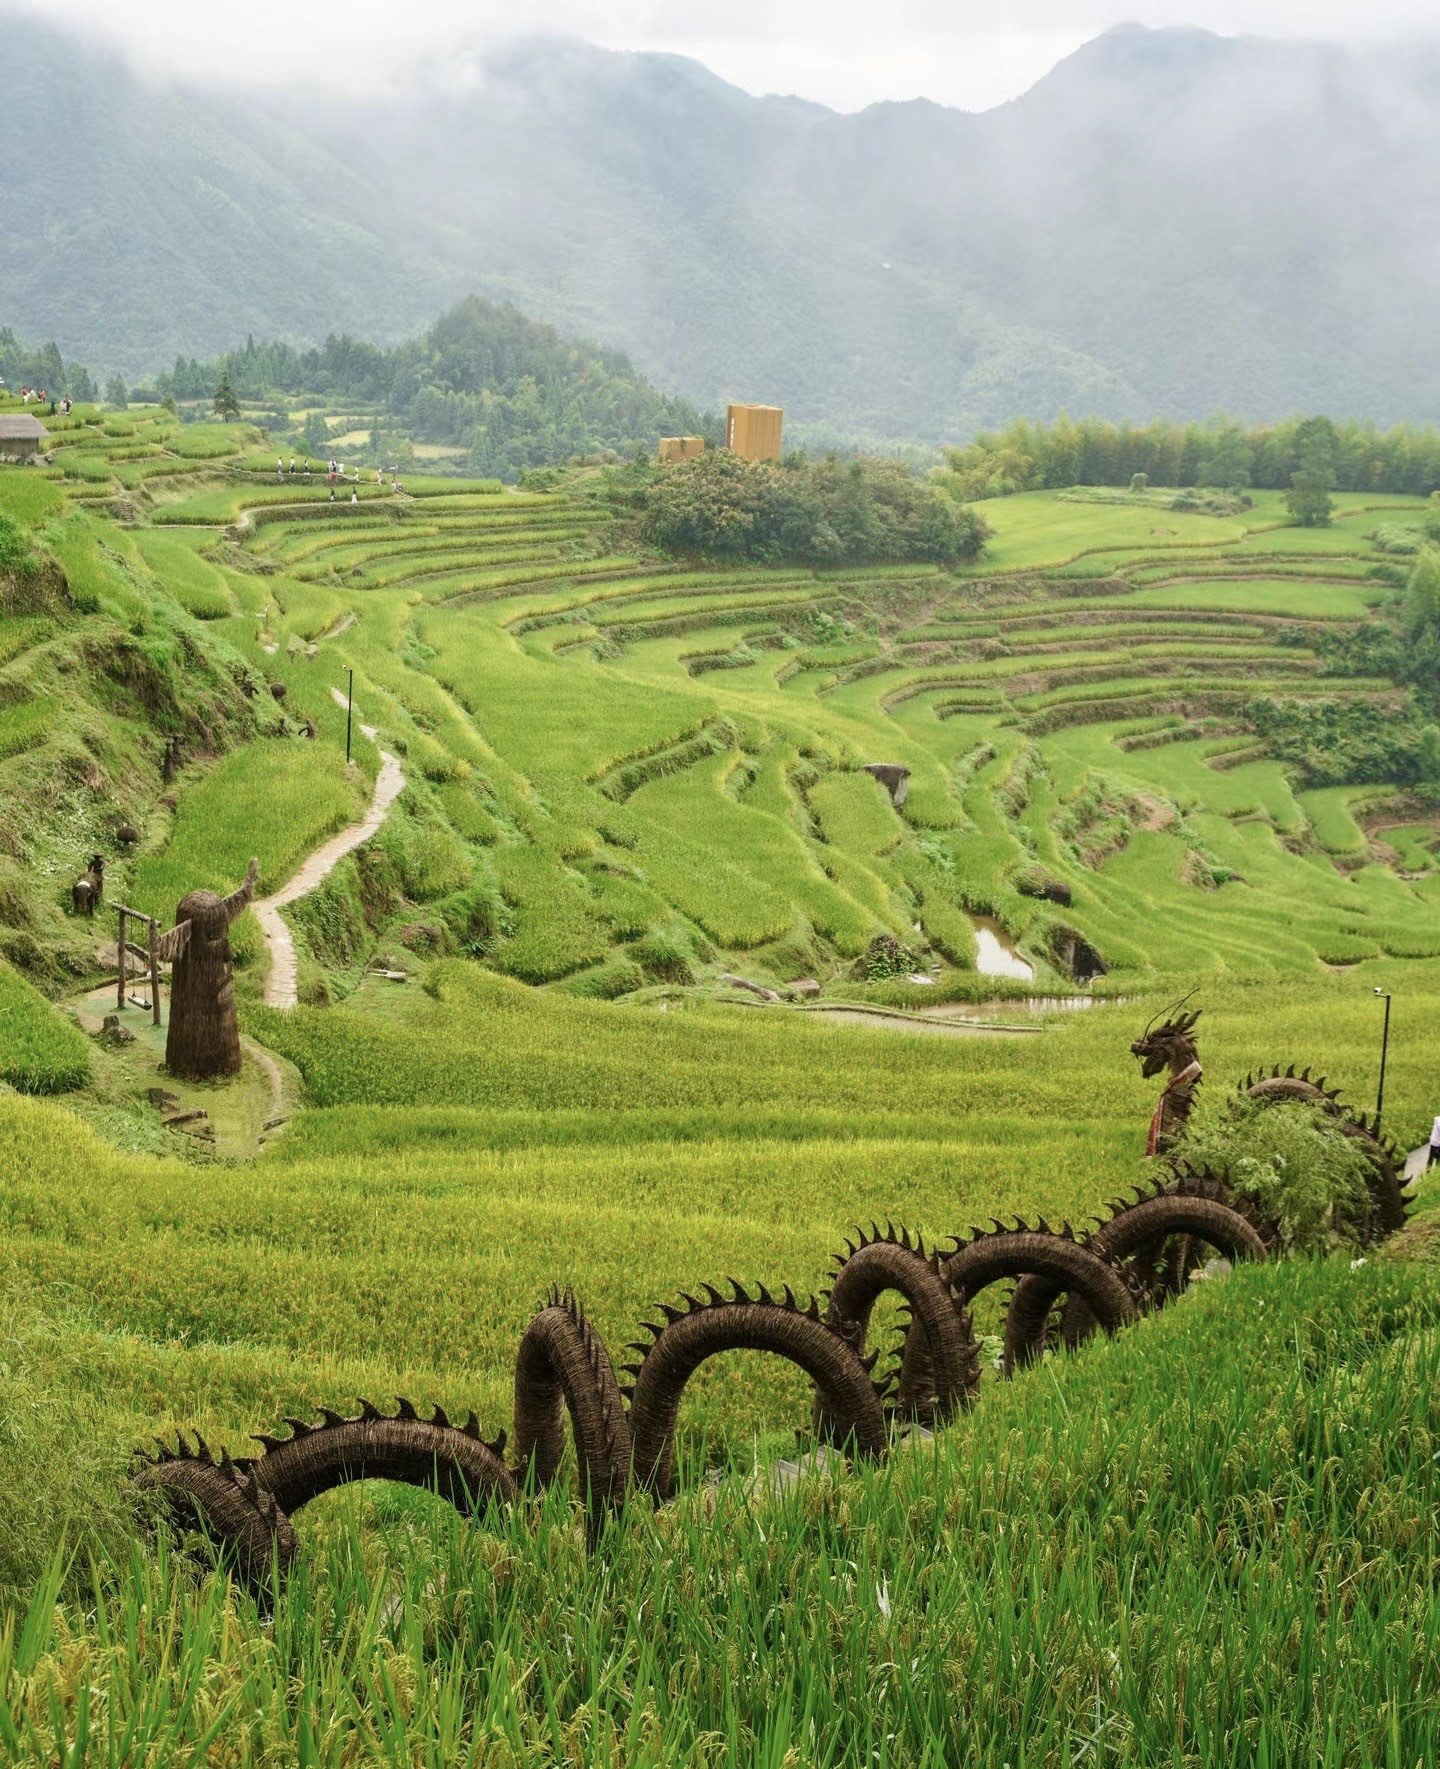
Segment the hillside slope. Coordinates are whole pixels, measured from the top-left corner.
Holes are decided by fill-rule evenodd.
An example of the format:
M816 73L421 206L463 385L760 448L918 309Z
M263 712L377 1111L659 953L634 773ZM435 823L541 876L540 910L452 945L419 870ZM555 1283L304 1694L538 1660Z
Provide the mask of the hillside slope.
M37 25L0 20L12 95L0 119L10 218L0 257L14 325L106 367L149 373L175 351L210 353L250 330L315 342L337 328L395 337L467 292L513 299L526 311L625 349L664 386L707 402L727 396L776 398L797 418L850 434L950 440L1016 412L1202 416L1220 406L1261 418L1304 406L1389 420L1432 418L1440 407L1440 375L1423 346L1440 318L1440 249L1418 220L1440 164L1440 61L1434 51L1359 51L1125 27L1090 43L1018 101L977 116L916 100L843 116L797 100L753 99L688 61L553 43L525 43L494 59L475 90L416 89L387 99L252 99L146 86L118 65Z

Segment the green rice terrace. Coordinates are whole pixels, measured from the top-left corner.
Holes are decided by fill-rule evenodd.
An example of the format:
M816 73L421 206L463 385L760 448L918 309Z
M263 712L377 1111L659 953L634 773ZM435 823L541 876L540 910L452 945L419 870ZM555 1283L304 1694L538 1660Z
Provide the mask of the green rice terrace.
M1340 493L1329 526L1294 527L1279 492L1229 512L1078 489L987 499L988 543L973 563L822 570L703 565L641 543L602 467L568 468L528 492L490 481L292 474L254 429L83 407L50 419L52 462L0 468L0 1757L33 1763L771 1765L1430 1763L1440 1654L1440 1192L1400 1169L1440 1108L1440 789L1396 655L1404 580L1393 541L1423 523L1420 498ZM238 1073L185 1071L172 1040L190 988L215 983L197 1037L233 1032L225 954L234 956ZM1374 1122L1382 991L1394 996L1382 1126Z

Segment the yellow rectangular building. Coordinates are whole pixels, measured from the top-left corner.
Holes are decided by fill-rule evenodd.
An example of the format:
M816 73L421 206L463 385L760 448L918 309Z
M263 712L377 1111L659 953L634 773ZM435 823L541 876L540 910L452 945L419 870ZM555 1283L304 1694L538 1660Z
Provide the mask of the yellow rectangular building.
M775 406L731 403L727 410L726 447L750 461L779 460L782 450L783 409Z
M659 459L661 463L681 461L691 459L703 453L705 446L704 438L696 436L661 438L659 446Z

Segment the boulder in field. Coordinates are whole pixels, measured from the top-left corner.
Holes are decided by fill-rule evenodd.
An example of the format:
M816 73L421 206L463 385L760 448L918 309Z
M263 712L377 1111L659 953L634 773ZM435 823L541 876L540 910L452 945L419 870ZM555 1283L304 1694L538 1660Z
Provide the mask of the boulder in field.
M889 763L871 763L864 765L864 771L869 773L886 788L890 796L892 804L898 811L907 800L910 771L905 765Z

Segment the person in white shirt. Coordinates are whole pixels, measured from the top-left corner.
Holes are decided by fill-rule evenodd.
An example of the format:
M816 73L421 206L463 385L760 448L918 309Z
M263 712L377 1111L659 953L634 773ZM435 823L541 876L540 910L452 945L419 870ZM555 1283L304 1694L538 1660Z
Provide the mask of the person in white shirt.
M1433 1122L1429 1145L1427 1168L1436 1165L1440 1160L1440 1116L1436 1116Z

